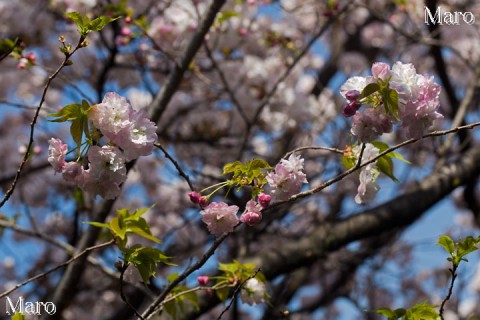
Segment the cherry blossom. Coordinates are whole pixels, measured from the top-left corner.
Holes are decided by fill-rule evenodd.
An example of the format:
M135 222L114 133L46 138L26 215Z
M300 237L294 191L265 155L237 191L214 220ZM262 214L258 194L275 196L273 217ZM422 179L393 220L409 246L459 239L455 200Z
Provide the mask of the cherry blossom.
M113 92L110 92L105 95L103 102L92 107L89 112L89 118L107 139L123 149L127 161L133 160L141 156L150 155L157 137L156 132L157 127L153 122L149 120L147 114L142 110L136 111L125 98Z
M55 171L56 172L60 173L63 169L65 166L65 157L67 152L68 146L65 144L59 139L55 138L51 138L49 141L48 156L48 161L53 167Z
M255 278L250 278L245 284L241 291L241 298L244 303L251 305L255 305L261 303L265 301L266 288L264 283L260 281Z
M361 169L359 177L360 183L357 190L357 194L355 197L355 202L359 204L364 204L374 199L377 192L380 188L376 182L375 182L379 174L376 163L377 161L370 163ZM361 161L366 162L371 160L376 157L379 153L379 149L374 146L373 144L367 143L365 147L363 152ZM357 146L352 149L352 152L357 160L360 156L362 146Z
M89 169L84 172L84 179L82 189L93 196L99 195L106 199L112 199L118 196L120 192L120 185L126 181L126 174L125 159L121 152L118 148L111 146L104 146L101 148L97 146L93 146L88 150Z
M262 212L261 214L262 206L255 201L251 200L247 202L245 212L240 218L240 221L249 225L253 225L261 221L262 217Z
M202 215L202 221L206 224L208 229L211 233L215 235L219 235L233 231L233 229L239 222L237 215L236 215L240 207L233 205L230 206L223 202L218 203L212 202L199 213Z
M275 171L268 174L266 178L270 186L272 195L275 200L288 200L293 195L300 192L303 183L308 183L305 173L302 171L304 159L293 154L287 160L283 159L275 167Z

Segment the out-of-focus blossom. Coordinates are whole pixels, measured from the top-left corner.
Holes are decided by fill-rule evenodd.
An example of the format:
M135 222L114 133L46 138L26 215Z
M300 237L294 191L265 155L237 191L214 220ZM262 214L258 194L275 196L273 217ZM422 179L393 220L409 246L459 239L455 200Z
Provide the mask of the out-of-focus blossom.
M261 303L265 301L266 289L265 284L255 278L250 278L245 284L241 291L241 298L244 303L251 305L255 305Z

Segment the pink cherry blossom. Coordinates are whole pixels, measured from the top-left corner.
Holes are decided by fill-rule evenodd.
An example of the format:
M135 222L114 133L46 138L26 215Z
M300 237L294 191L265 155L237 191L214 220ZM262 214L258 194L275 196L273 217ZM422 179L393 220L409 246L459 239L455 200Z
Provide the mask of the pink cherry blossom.
M240 218L240 221L249 225L253 225L261 221L262 217L262 212L261 214L262 206L255 201L251 200L247 202L245 212Z
M385 113L383 107L379 107L375 109L373 108L367 108L362 111L357 112L354 116L353 121L351 132L354 135L362 142L364 143L373 141L384 133L388 133L392 131L393 125L396 121L393 117Z
M240 222L237 216L238 209L239 210L238 206L232 205L230 206L223 202L218 203L212 202L199 213L202 215L202 221L206 224L208 229L212 234L217 235L233 231L234 227Z
M127 100L116 93L112 92L108 92L101 103L92 107L89 112L89 118L93 123L102 133L108 139L113 141L118 139L118 135L123 131L130 126L130 111L131 107Z
M124 150L126 159L129 161L137 158L141 156L146 156L151 154L155 142L157 138L156 132L157 128L155 124L147 118L148 116L145 111L136 111L131 108L130 115L130 124L127 129L128 135L125 139L125 136L118 145Z
M67 152L68 146L65 144L59 139L55 138L51 138L49 141L48 156L48 161L53 167L55 171L61 173L65 165L65 157Z
M67 162L64 167L62 173L64 180L75 183L75 184L80 187L84 187L83 186L85 182L85 171L82 165L81 164L77 162L71 161L72 162Z
M291 154L288 160L282 159L280 163L275 166L275 171L268 174L266 178L271 188L271 193L274 199L279 200L288 200L293 195L300 192L303 183L307 183L306 175L303 171L303 159L293 154Z
M373 63L371 71L374 78L384 80L386 80L389 75L390 75L390 68L388 64L381 62L375 62L377 63Z
M156 132L157 128L155 124L149 120L147 114L143 111L135 111L127 100L127 99L113 92L109 92L105 96L102 102L92 108L89 112L89 118L107 139L123 149L127 161L133 160L141 156L145 156L151 154L155 142L157 138Z
M359 204L364 204L374 199L377 192L380 188L376 182L375 182L379 174L377 167L377 161L370 163L361 169L359 177L360 183L357 190L357 194L355 197L355 202ZM381 151L372 144L368 143L365 146L362 156L361 163L366 162L371 160L378 156ZM352 151L357 161L360 156L362 146L357 146L352 149Z
M260 205L264 208L266 208L270 205L271 197L271 196L264 193L262 193L258 195L258 201Z
M99 195L106 199L112 199L116 197L120 194L120 185L125 182L126 176L125 159L118 148L111 146L104 146L101 148L97 146L93 146L88 150L89 170L84 171L83 190L93 196Z

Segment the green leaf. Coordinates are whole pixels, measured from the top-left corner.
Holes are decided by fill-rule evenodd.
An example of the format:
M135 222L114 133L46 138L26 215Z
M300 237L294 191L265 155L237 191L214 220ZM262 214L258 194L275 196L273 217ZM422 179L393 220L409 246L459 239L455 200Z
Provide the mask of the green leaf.
M451 254L452 254L455 252L455 248L453 240L448 236L445 235L440 237L436 244L445 248L445 250Z
M263 169L270 169L271 167L265 160L261 159L253 159L252 161L248 162L248 167L250 170Z
M398 319L398 317L396 318L394 318L394 311L388 308L381 308L379 309L372 310L369 312L373 312L384 316L388 318L389 319Z
M367 97L376 92L379 90L380 90L380 86L376 83L370 83L362 90L361 95L360 97L363 98Z
M110 229L114 235L114 236L118 236L120 239L124 240L126 235L127 229L123 226L120 225L120 219L117 217L116 217L112 219L109 225L110 225Z
M11 319L14 320L26 320L26 317L20 312L15 312L15 314L13 315Z
M239 15L236 11L230 10L226 10L221 12L217 15L217 23L220 24L221 24L226 21L233 17L235 17Z
M93 226L102 228L106 228L110 229L110 226L109 225L105 223L95 222L87 222L88 224Z
M173 273L169 275L168 275L167 279L169 283L171 283L177 278L178 278L179 275L178 272L174 272L176 273Z
M355 161L354 157L348 156L343 155L341 161L344 167L348 170L355 166Z
M79 104L71 104L66 106L59 111L58 112L47 115L49 117L58 117L58 119L50 120L48 121L55 122L62 122L71 121L77 119L82 118L83 115L81 110L82 106Z
M434 320L438 319L439 315L437 311L434 309L438 306L435 306L431 305L425 302L419 304L415 304L412 308L408 309L405 315L406 319L413 320Z
M392 89L387 89L382 96L385 109L386 113L391 115L395 117L398 121L399 120L398 111L398 94L396 90Z
M136 221L129 221L128 225L126 229L127 232L133 233L159 244L162 242L151 234L150 228L145 220L146 219L140 218L140 220Z
M167 264L172 265L169 261L169 257L164 254L158 249L150 247L140 247L138 244L130 248L126 248L123 250L124 256L124 260L132 264L136 267L140 274L144 283L148 283L149 279L156 276L156 268L158 263L163 263Z
M405 159L401 153L399 152L391 152L386 155L388 156L395 159L402 161L408 164L411 164L411 162Z
M154 204L151 206L146 208L142 208L137 210L133 213L125 217L124 221L134 221L139 220L139 219L143 214L147 212L155 206L155 204Z
M477 246L478 242L476 239L471 236L469 236L463 240L458 241L457 244L457 254L459 258L461 258L470 253L479 249L475 246Z
M79 118L72 121L70 128L70 132L75 143L76 143L78 151L77 154L79 154L82 143L84 120Z
M381 157L377 160L377 166L379 170L393 180L393 181L398 182L398 179L394 176L393 169L393 162L390 157L385 156Z
M91 21L87 26L88 30L91 31L101 31L107 24L120 18L121 17L110 18L105 16L101 16Z
M228 287L224 287L222 288L215 291L215 292L218 298L223 302L227 300L230 290L230 288Z
M224 175L230 173L237 171L239 167L240 168L244 166L243 165L240 161L236 161L234 162L225 164L223 168L223 173Z
M80 28L82 28L85 24L84 20L84 16L81 13L77 12L70 12L66 13L66 16L75 22L76 25Z

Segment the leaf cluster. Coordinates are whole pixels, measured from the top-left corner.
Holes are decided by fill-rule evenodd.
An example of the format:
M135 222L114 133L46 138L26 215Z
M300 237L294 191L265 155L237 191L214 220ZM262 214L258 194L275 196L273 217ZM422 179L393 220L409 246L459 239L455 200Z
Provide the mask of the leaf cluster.
M171 295L176 296L175 299L170 300L164 304L165 309L170 316L174 319L177 319L177 314L184 314L185 306L187 301L197 310L199 309L198 298L195 292L191 291L187 292L190 288L184 285L178 285L172 290ZM179 275L177 272L172 274L167 277L169 283L172 283Z
M239 161L234 162L225 164L223 168L223 173L224 175L232 173L233 175L229 182L229 186L236 186L240 189L246 186L252 186L252 194L254 197L262 192L263 192L263 186L267 183L265 170L271 169L271 167L265 160L259 159L254 159L252 160L247 160L245 164L244 164Z
M375 108L383 104L386 113L394 117L399 121L399 117L398 113L399 109L398 104L398 93L395 89L390 89L389 84L389 79L386 80L378 79L376 83L371 83L366 86L362 91L360 97L365 103L370 104Z
M77 24L79 34L84 38L92 31L101 31L107 24L120 18L121 17L110 18L112 17L102 16L98 17L92 20L85 14L82 14L78 12L70 12L65 15L75 22L76 26Z
M217 281L216 286L221 286L227 284L233 286L244 282L253 277L262 282L266 281L265 277L262 273L255 269L256 268L255 264L251 263L247 263L243 264L236 260L234 260L233 263L225 264L219 262L219 269L223 274L223 275L216 277ZM216 290L216 295L221 301L225 301L228 297L230 292L230 287L227 286L220 289Z
M71 104L67 105L59 111L55 113L49 114L48 117L55 117L57 118L49 121L54 122L62 122L71 121L70 132L77 146L77 156L80 156L80 151L84 133L87 138L91 140L91 136L89 128L88 116L88 112L91 108L91 107L86 100L82 100L82 104Z
M436 310L437 306L431 305L426 302L424 302L415 305L409 309L405 309L401 308L393 310L386 308L382 308L370 311L385 316L389 320L399 320L397 319L406 320L435 320L439 319L439 315Z
M454 242L449 236L445 235L439 238L437 245L442 246L450 255L450 257L446 259L451 262L456 267L463 261L468 262L468 260L464 257L468 254L479 249L477 247L480 241L480 236L476 238L469 236L464 239L460 238L457 242Z
M117 210L117 217L115 217L108 223L88 222L90 225L108 229L117 240L117 244L123 255L123 259L127 264L131 264L135 266L143 279L144 283L148 283L150 277L155 277L157 263L163 263L173 265L169 262L169 257L164 254L161 250L151 247L142 246L138 244L127 247L128 237L131 233L159 244L161 241L152 235L148 222L141 216L153 207L148 208L144 208L131 212L127 209L121 209Z

